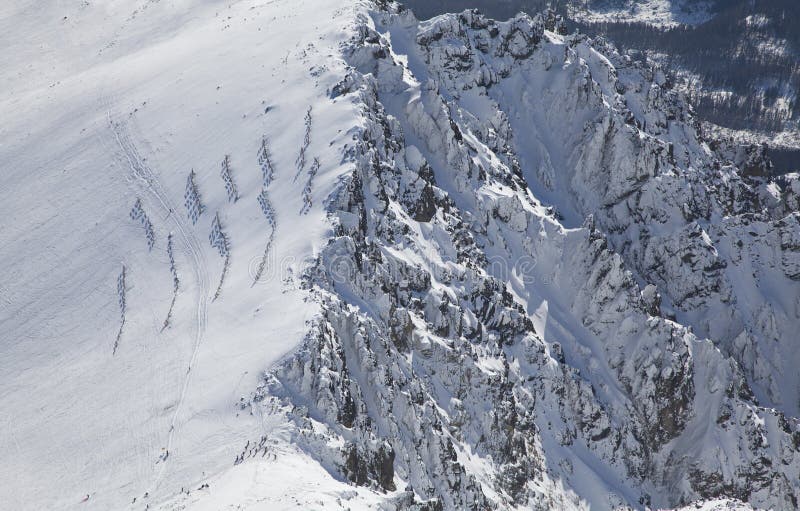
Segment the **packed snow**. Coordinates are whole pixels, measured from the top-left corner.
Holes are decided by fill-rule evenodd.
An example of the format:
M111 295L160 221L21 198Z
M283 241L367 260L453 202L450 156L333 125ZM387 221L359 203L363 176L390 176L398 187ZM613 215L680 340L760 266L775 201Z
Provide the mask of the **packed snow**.
M300 276L330 230L322 204L347 168L340 155L357 120L353 103L324 101L344 67L337 45L348 36L354 9L333 1L164 2L123 0L112 2L13 1L0 5L0 81L0 152L4 184L0 189L0 210L5 220L0 236L2 299L0 306L0 408L3 418L0 506L9 509L121 509L136 498L141 507L200 484L233 464L235 454L251 435L269 433L261 418L239 410L237 402L255 388L264 370L299 344L316 309L301 288ZM267 148L275 171L270 184L263 183L258 152ZM263 189L272 198L273 220L265 218L258 201ZM295 162L301 146L308 156L305 165ZM235 181L238 200L231 201L231 179ZM303 118L313 104L313 126Z

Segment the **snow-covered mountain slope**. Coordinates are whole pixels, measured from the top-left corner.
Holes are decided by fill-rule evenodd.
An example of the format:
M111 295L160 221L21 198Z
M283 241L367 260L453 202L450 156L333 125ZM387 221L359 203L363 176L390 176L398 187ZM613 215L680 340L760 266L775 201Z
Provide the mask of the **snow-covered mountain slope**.
M0 235L2 297L0 321L0 409L7 420L2 438L3 502L16 509L286 509L598 509L679 506L702 500L706 509L796 508L800 490L800 383L794 346L800 313L800 186L795 175L771 182L764 174L762 154L708 146L698 135L694 118L659 70L641 66L584 37L560 35L554 14L495 22L469 11L420 23L409 12L382 2L119 2L100 6L24 3L3 7L3 76L0 210L7 222Z
M336 2L120 2L6 2L0 8L2 77L0 143L2 167L0 248L2 293L0 308L0 408L3 420L0 500L4 509L69 509L89 493L92 509L120 509L147 492L155 499L199 486L206 476L231 465L244 442L262 429L262 418L241 412L236 404L256 387L262 371L300 343L318 307L299 289L302 270L330 234L323 203L347 169L340 156L360 118L352 102L328 102L326 92L345 70L337 45L349 37L353 9ZM229 200L221 168L226 157L239 200ZM191 171L203 211L194 222L195 199L186 196ZM228 248L218 235L213 248L210 239L217 214ZM262 159L265 144L272 168Z

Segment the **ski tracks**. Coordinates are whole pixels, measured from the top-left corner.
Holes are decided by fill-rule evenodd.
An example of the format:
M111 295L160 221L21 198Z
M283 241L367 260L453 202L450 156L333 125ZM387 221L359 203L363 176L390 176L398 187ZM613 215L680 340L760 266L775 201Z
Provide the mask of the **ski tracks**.
M193 231L186 221L176 210L169 196L156 175L139 153L126 122L121 120L116 120L109 108L107 112L108 125L113 134L117 147L121 153L135 183L160 204L166 214L172 221L190 259L195 279L198 285L196 334L190 361L170 425L166 449L170 451L175 437L176 427L192 378L192 371L205 335L207 320L208 292L208 271L205 259L198 240ZM161 463L152 488L151 492L157 489L162 479L167 463Z

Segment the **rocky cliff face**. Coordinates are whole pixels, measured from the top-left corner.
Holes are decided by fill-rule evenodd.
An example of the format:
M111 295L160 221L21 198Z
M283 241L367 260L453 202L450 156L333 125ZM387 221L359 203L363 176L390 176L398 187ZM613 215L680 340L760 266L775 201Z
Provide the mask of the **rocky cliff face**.
M359 7L356 36L342 46L352 70L330 93L330 99L360 105L363 123L351 129L352 141L344 157L353 171L326 204L337 229L303 283L324 311L310 326L305 346L267 375L250 406L280 405L294 425L294 440L334 475L385 494L388 509L593 508L677 506L698 500L727 497L774 509L796 509L800 495L800 378L796 372L800 354L794 345L800 321L800 218L796 177L772 180L760 170L758 152L712 147L699 136L693 115L659 70L638 64L582 36L565 36L555 15L520 16L500 24L470 11L422 23L393 3Z

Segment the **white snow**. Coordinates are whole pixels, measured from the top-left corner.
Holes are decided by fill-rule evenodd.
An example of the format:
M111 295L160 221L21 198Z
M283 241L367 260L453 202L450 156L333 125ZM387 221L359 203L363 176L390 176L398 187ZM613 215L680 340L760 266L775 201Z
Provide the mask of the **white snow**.
M353 103L327 100L328 91L341 77L344 65L336 56L339 42L348 37L353 9L331 0L309 2L244 0L236 2L186 0L171 2L120 0L102 3L18 0L0 5L0 165L2 169L0 251L0 405L3 433L0 437L0 507L8 509L120 509L133 500L155 503L230 466L247 439L269 433L261 421L234 406L255 388L263 371L299 343L316 309L300 288L299 275L330 230L322 205L347 167L342 154L357 110ZM263 135L267 137L277 176L268 189L276 209L277 226L264 273L254 286L253 278L272 228L257 204L263 180L257 158ZM229 240L231 264L217 300L213 299L224 261L208 240L215 214ZM192 168L205 210L193 226L183 203L185 183ZM116 277L126 267L126 319L115 355L111 353L120 322ZM172 232L179 290L169 326L161 331L174 293L166 242ZM156 233L155 247L149 252L144 226L128 216L138 198ZM313 123L305 168L295 166L305 130L303 115L313 104ZM226 154L241 199L229 203L220 169ZM301 195L313 157L321 166L309 191L314 204L304 216ZM264 476L284 468L254 469Z
M380 501L379 496L365 489L354 487L334 479L315 461L302 451L287 444L281 444L269 451L268 456L244 463L207 480L208 488L193 487L159 505L155 509L166 511L175 511L189 509L196 511L217 511L225 509L278 511L303 509L311 511L344 510L357 511L375 509Z
M720 313L735 306L759 334L789 331L797 289L759 260L780 259L770 251L797 231L773 234L766 222L715 232L716 217L690 222L683 217L695 189L682 175L701 180L714 154L698 139L660 73L634 66L618 53L609 59L586 41L545 32L524 15L497 26L491 37L449 15L418 24L409 13L370 13L366 3L329 0L111 0L104 3L16 0L0 7L0 218L0 428L0 503L10 509L374 509L394 498L340 481L329 453L341 454L344 442L409 445L417 459L398 448L390 479L404 495L429 498L454 476L499 502L511 502L498 481L503 459L482 437L498 425L497 385L514 387L515 414L528 420L523 455L543 471L522 484L566 508L612 509L651 495L656 504L696 492L683 472L695 469L729 478L758 455L771 464L785 454L776 485L753 493L762 503L794 489L798 465L776 413L743 397L743 372L712 342L648 309L659 297L631 253L614 252L614 243L645 251L634 212L662 252L648 254L663 266L658 291L702 298L720 258L747 275L731 283L732 306L716 295L676 318L714 340L741 326ZM357 163L364 179L365 232L375 272L398 270L397 281L349 264L362 219L349 210L334 213L346 234L335 239L327 207ZM431 220L414 221L400 197L379 194L414 191L427 165L450 212L438 204ZM389 349L382 322L399 311L386 288L399 287L407 298L416 284L420 306L403 310L409 351ZM767 385L796 384L799 377L775 366L787 341L783 338L764 358L750 357L770 399L792 411ZM643 21L700 22L703 10L684 15L678 2L651 0L624 15ZM358 425L334 424L336 395L347 384L359 389ZM323 309L331 340L319 353L296 353ZM303 272L319 257L332 282L312 299ZM266 372L285 359L280 400L263 387ZM734 500L693 504L685 509L749 509ZM760 238L744 256L731 244L751 229ZM482 322L494 325L468 339L449 332ZM678 251L684 244L704 260L694 273ZM465 469L464 474L426 474L438 467L452 468L450 450ZM520 319L514 342L498 342L497 331ZM357 92L331 94L347 72ZM744 330L729 344L743 351L754 346ZM623 211L631 191L643 194L635 212ZM456 242L453 224L459 215L469 240ZM382 155L392 161L353 161L356 154ZM500 45L480 56L466 45ZM662 412L679 424L662 433ZM636 434L666 437L649 444Z

